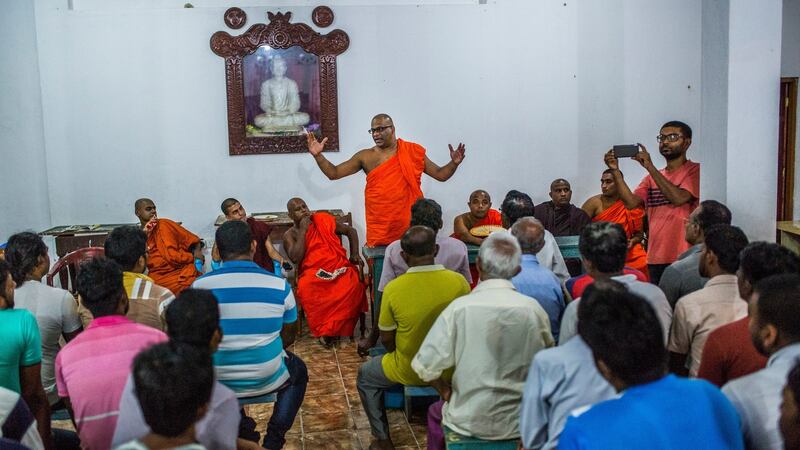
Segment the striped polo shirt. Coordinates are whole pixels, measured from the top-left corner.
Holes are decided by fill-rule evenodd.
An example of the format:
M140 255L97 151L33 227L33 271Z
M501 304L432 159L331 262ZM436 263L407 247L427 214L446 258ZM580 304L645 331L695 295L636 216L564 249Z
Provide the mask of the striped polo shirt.
M220 309L220 323L223 333L223 339L213 358L218 380L234 391L239 398L262 395L273 391L280 387L290 378L283 359L285 354L280 333L283 325L297 321L297 310L294 296L286 280L266 271L251 261L226 261L221 268L199 277L191 287L211 290L217 298Z

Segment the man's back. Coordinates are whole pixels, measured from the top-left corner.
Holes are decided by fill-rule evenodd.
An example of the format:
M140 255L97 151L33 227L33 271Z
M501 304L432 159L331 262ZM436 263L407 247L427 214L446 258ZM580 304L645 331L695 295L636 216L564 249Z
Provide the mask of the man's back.
M297 311L293 294L286 280L269 273L251 261L225 261L221 268L198 278L193 284L193 288L212 290L220 305L220 326L223 332L223 339L213 358L219 381L234 391L239 398L262 395L273 391L282 385L289 377L283 358L284 353L280 332L285 323L294 323L297 319Z
M386 377L390 380L409 385L420 385L425 384L411 368L410 363L433 324L443 310L455 299L469 293L469 286L463 276L446 269L440 264L408 268L407 272L394 280L387 285L382 300L378 327L383 331L396 330L396 350L385 355L382 360L382 366Z
M517 291L538 301L549 317L553 337L557 342L561 317L566 306L560 282L554 273L548 269L541 266L535 256L527 254L522 256L521 271L511 280Z
M21 394L20 375L20 366L28 366L37 364L41 362L41 341L35 317L28 310L14 309L1 309L0 314L0 343L0 386Z
M700 276L699 270L700 248L702 244L699 244L692 247L683 254L681 258L671 264L665 269L659 282L659 286L665 294L670 304L674 307L678 300L682 297L703 288L708 279Z
M699 370L697 376L707 380L720 387L732 380L755 372L764 368L767 362L767 358L756 350L751 339L749 329L749 317L743 318L722 326L714 330L709 334L704 346Z
M470 273L467 248L463 242L457 239L439 234L437 234L436 241L439 246L439 250L434 259L435 264L440 264L449 270L462 274L469 284L473 281ZM378 288L379 291L384 291L387 284L407 271L408 267L400 255L401 251L400 240L398 239L387 246L384 255L384 263Z
M714 449L743 449L738 416L728 400L712 385L704 381L682 379L670 374L654 382L629 387L616 398L596 404L584 412L576 412L569 418L559 441L559 449L614 449L637 448L658 450L699 448Z
M129 310L126 316L133 321L145 325L161 330L165 329L162 319L163 310L168 303L174 299L174 295L166 288L156 284L152 279L144 275L131 272L123 272L123 280L129 299Z

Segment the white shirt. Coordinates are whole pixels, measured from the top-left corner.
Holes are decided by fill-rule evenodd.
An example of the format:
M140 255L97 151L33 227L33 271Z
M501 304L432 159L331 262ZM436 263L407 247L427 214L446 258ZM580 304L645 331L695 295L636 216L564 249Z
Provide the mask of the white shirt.
M492 279L480 282L471 293L453 301L438 317L411 363L412 368L426 383L439 378L444 370L454 367L451 399L443 405L443 424L460 434L493 440L519 438L519 409L526 377L533 355L540 350L553 345L548 315L538 303L515 291L510 280Z
M30 280L15 289L14 300L15 308L28 310L35 316L41 337L42 349L41 375L42 383L50 405L58 402L59 398L56 389L54 362L60 348L59 341L61 335L71 333L81 328L81 322L77 310L77 303L74 297L66 290L48 286L38 281Z
M545 230L545 234L544 239L545 243L543 247L536 256L541 266L548 268L556 274L562 284L571 277L570 276L563 257L556 241L553 235L549 231Z
M746 447L750 449L783 449L783 440L778 427L782 397L782 391L789 373L800 357L800 342L783 348L771 356L767 363L767 367L752 374L731 381L722 387L722 391L728 398L735 408L740 418Z
M665 295L658 286L649 283L638 281L635 275L629 274L611 277L610 278L625 285L629 292L642 297L652 306L661 325L664 336L664 343L667 344L672 318L672 309ZM577 298L568 304L561 321L561 329L559 335L559 345L563 344L577 334L577 311L580 298Z

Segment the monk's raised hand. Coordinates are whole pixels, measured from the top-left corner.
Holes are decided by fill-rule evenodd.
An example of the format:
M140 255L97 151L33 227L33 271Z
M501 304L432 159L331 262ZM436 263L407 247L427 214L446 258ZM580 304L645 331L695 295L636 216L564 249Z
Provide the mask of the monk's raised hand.
M460 164L463 160L465 156L465 146L463 143L459 143L458 147L454 150L453 146L449 143L448 145L450 153L451 159L456 165Z
M640 143L637 143L640 149L639 153L631 158L638 162L646 169L653 165L650 155L646 148Z
M613 149L611 149L605 154L604 159L605 164L610 168L608 169L617 170L618 170L618 161L613 151Z
M314 156L318 155L324 150L324 146L328 139L327 137L323 138L322 141L318 141L313 133L307 133L307 143L309 152Z

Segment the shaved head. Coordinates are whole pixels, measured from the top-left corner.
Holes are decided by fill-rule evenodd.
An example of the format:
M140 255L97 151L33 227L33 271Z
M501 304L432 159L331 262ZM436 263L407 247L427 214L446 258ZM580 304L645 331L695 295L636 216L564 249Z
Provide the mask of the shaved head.
M135 215L139 218L142 225L146 224L149 221L156 216L156 208L154 203L151 199L145 198L141 198L135 201Z
M475 198L481 195L485 196L491 202L491 198L488 192L484 190L475 190L470 194L469 199L470 201Z
M135 201L135 210L139 210L147 205L154 205L154 203L151 199L147 198L140 198Z
M241 203L236 199L234 198L227 198L222 202L221 207L223 214L228 215L228 209L232 206L237 203Z
M567 187L571 187L569 182L564 179L560 178L553 181L550 186L551 191L553 191L557 185L566 185Z
M383 113L379 113L372 118L372 122L374 122L377 120L388 120L392 125L393 123L393 119L387 114Z
M290 199L287 203L287 210L291 211L293 206L298 203L303 202L301 203L305 203L303 199L298 197L295 197Z

